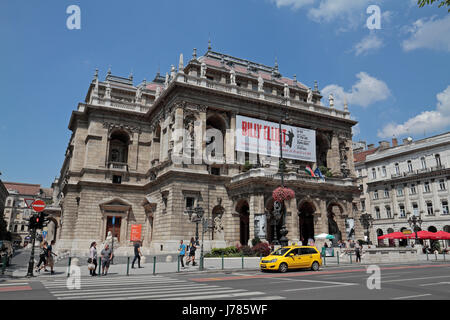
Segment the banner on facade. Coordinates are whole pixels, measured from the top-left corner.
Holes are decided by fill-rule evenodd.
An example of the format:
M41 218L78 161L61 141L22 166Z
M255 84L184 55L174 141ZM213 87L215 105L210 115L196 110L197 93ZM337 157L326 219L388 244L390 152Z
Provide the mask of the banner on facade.
M277 123L237 115L236 120L236 151L252 153L269 156L280 157L280 148L279 143L280 139L279 124ZM316 162L316 135L315 130L306 129L287 125L281 125L282 137L282 146L283 158L312 162Z
M131 225L130 240L131 241L139 241L141 240L142 226L141 224L137 225Z

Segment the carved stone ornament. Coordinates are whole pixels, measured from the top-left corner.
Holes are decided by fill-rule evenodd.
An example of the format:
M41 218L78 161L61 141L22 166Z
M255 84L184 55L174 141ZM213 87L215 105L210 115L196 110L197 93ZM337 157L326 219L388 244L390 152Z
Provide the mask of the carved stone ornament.
M142 129L140 127L136 126L132 126L110 122L104 122L103 124L103 128L107 128L108 130L108 132L110 132L115 129L119 129L124 130L131 134L132 133L141 133L142 131Z

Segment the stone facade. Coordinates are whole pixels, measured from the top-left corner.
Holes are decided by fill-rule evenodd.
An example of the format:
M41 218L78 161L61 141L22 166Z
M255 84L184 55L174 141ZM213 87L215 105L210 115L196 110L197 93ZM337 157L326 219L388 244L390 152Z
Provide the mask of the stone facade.
M290 242L307 241L301 233L311 235L330 231L329 224L346 239L345 225L347 219L352 218L357 221L359 191L357 187L353 163L351 127L357 123L351 120L349 112L322 105L320 92L316 86L314 92L296 80L285 78L278 71L278 66L270 67L208 50L204 56L198 58L195 49L192 58L185 67L181 57L177 70L174 66L165 78L158 74L152 82L143 82L134 87L132 76L125 78L113 76L109 70L104 81L100 81L96 72L84 102L73 112L69 125L72 134L58 181L53 188L57 191L56 202L61 208L61 226L57 244L59 249L86 252L92 240L102 244L113 227L113 217L115 217L114 234L118 242L117 254L130 252L132 244L130 236L132 225L142 225L142 239L144 252L159 253L176 252L180 239L188 240L195 235L196 225L189 216L189 210L199 205L204 209L205 229L199 224L200 239L204 239L205 249L248 243L256 237L271 241L279 228L279 221L271 226L273 207L272 191L280 184L279 159L235 152L236 115L241 115L278 123L281 112L286 114L284 123L316 131L318 161L310 163L300 161L286 160L285 185L295 191L297 197L286 203L288 236ZM324 181L308 177L304 172L306 165L327 167L332 176ZM224 147L213 151L212 161L204 156L214 139L207 135L211 132L218 132ZM355 231L362 232L356 222Z
M412 229L407 220L413 215L420 216L423 221L421 229L434 232L442 230L450 232L450 216L449 207L450 195L448 183L450 176L450 133L444 133L439 135L415 141L410 138L404 140L400 146L395 138L392 146L387 142L381 141L379 147L366 150L359 150L355 155L355 166L362 192L360 200L363 208L375 219L370 232L370 238L375 244L377 236L406 229ZM383 244L387 245L389 240L384 240Z

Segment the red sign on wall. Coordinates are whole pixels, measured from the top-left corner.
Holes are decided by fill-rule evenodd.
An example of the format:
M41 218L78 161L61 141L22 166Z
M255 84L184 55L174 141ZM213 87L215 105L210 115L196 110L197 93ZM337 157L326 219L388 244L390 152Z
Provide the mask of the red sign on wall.
M141 241L142 229L142 225L140 224L138 225L131 225L131 228L130 241Z

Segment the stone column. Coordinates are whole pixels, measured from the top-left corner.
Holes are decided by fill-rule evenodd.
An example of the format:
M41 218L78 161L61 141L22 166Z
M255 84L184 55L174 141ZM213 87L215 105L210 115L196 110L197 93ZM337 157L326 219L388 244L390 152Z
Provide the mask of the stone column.
M206 110L202 112L201 111L196 121L196 123L194 129L195 134L195 138L194 145L195 143L194 158L194 164L202 164L202 160L206 147L206 142L204 138L206 133Z
M174 134L173 139L174 143L174 147L172 155L173 158L178 158L179 156L180 163L182 158L183 144L183 136L184 132L183 119L183 115L184 113L183 108L180 107L175 110Z
M327 155L327 163L329 167L333 174L334 175L339 175L341 174L340 167L340 161L339 144L339 140L337 135L333 135L332 138L331 143L331 147L328 152Z
M234 164L235 162L235 144L236 122L236 113L233 113L230 120L230 128L226 130L226 135L225 139L226 143L225 149L226 157L226 163L229 164Z
M286 227L289 233L287 234L287 238L292 242L298 242L299 240L298 210L297 207L297 200L298 199L294 198L288 201L285 201L286 211Z

